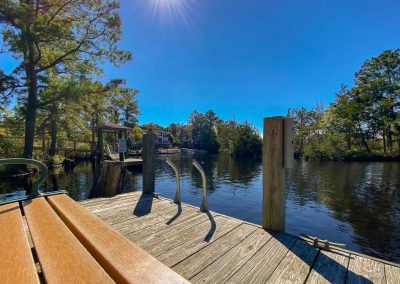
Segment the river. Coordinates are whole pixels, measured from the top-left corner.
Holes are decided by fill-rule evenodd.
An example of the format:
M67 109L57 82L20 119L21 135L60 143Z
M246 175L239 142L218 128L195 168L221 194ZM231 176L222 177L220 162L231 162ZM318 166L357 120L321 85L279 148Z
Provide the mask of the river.
M400 163L392 162L381 163L377 162L328 162L296 161L293 169L287 171L286 176L287 197L286 202L286 232L297 235L305 234L345 244L347 248L353 250L400 263ZM218 212L258 224L261 222L262 178L261 161L247 160L235 160L226 155L199 155L195 157L206 171L209 209ZM65 173L61 168L52 171L45 185L45 190L66 189L74 200L84 200L94 195L91 189L93 178L91 164L87 162L80 162L72 173ZM182 201L200 207L202 196L201 177L191 164L192 156L168 156L179 168L181 179L181 191ZM156 191L162 196L173 198L175 193L175 176L162 157L156 160ZM0 198L10 197L23 194L26 182L25 178L0 181ZM142 174L134 171L128 190L141 190Z

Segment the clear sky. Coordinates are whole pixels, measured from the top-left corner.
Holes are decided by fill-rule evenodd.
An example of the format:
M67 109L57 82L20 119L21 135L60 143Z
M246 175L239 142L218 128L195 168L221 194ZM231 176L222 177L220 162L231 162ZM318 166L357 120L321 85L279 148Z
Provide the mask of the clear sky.
M231 119L235 113L238 121L248 120L261 129L263 116L286 115L288 107L312 106L322 100L326 106L332 101L341 83L352 85L354 74L366 59L379 55L383 50L400 48L400 0L194 0L121 0L121 13L123 28L121 47L133 52L134 60L118 69L106 65L106 78L123 77L127 79L130 86L140 90L139 101L142 114L139 118L140 123L153 122L166 126L172 122L186 122L191 111L195 109L201 111L212 109L223 119Z

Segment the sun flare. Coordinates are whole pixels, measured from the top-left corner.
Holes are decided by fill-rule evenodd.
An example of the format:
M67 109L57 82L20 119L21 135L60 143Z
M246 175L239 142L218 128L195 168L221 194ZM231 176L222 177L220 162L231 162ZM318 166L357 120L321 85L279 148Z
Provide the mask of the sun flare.
M164 16L172 17L173 19L182 18L187 25L188 19L188 11L191 7L195 0L150 0L151 10L152 10L153 20L157 17Z

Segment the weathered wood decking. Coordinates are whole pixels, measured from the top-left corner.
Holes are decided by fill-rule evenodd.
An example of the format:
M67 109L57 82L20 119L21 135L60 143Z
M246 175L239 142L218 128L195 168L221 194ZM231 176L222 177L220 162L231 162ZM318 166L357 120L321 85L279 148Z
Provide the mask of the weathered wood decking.
M196 208L189 205L177 205L164 198L154 198L135 192L112 197L88 200L79 203L119 232L170 267L184 277L194 283L330 283L400 283L400 267L389 263L344 250L329 252L317 249L307 242L285 234L273 233L263 230L260 226L214 212L202 213Z

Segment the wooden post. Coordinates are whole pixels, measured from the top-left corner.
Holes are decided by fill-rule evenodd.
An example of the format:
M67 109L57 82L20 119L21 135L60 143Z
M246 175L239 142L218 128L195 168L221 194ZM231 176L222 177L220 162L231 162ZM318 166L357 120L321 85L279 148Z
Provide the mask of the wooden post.
M98 128L98 148L100 161L104 161L104 145L103 134L103 130L102 128Z
M154 167L155 145L155 135L153 134L144 134L143 137L143 148L142 152L143 164L143 192L146 193L154 193L155 189L155 180Z
M262 212L262 228L277 231L284 231L285 223L285 200L284 177L284 143L283 139L284 135L284 118L280 116L275 117L264 118L263 141L263 189Z
M129 177L126 163L119 161L114 161L104 160L99 163L99 167L95 169L95 175L94 182L92 190L93 192L91 193L93 197L104 196L113 196L117 194L122 192L128 183L127 181Z
M119 139L125 139L125 134L124 136L125 132L123 131L119 131L118 136L118 147L119 159L120 161L124 161L125 159L125 153L122 151L121 151L119 143Z

